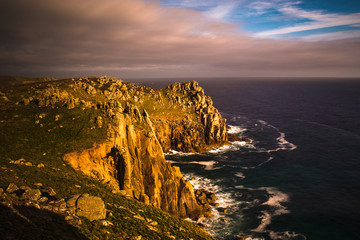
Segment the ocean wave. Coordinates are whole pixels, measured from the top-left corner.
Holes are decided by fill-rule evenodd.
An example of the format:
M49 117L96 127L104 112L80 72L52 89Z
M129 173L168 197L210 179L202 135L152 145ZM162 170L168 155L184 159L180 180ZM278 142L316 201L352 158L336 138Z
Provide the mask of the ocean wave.
M185 156L197 154L199 153L187 153L174 150L171 150L171 148L168 152L164 153L165 156L170 155L180 155Z
M262 211L262 215L258 218L262 219L260 224L257 228L252 231L257 232L266 232L267 225L268 226L271 222L273 217L285 214L289 214L290 212L286 207L281 204L289 201L289 197L286 193L281 192L275 188L271 187L261 187L263 188L259 188L259 190L264 190L268 193L269 197L267 201L261 204L263 205L267 205L271 207L271 209Z
M218 203L220 208L221 207L225 208L232 207L237 204L237 203L230 193L225 191L225 190L218 185L216 181L209 179L210 178L201 177L192 173L187 173L183 175L186 180L189 180L195 190L200 189L204 189L213 193L214 193L217 198L216 203Z
M230 142L230 144L229 145L225 145L220 147L214 148L207 152L210 153L215 154L228 152L231 151L237 151L243 149L255 149L255 146L252 144L248 142L244 141L233 141L235 142Z
M282 206L281 203L290 201L289 200L289 196L286 194L282 192L281 192L275 188L271 187L264 187L259 189L261 189L266 190L270 196L267 202L263 203L263 205L267 205L280 208L286 208Z
M278 240L278 239L285 240L290 240L294 239L295 240L305 240L307 239L304 235L290 231L280 232L269 231L269 236L271 239Z
M272 128L277 131L277 132L280 136L277 138L276 138L279 148L274 149L270 150L264 150L267 152L273 152L281 150L289 150L291 151L297 149L297 146L294 144L286 140L286 136L285 133L280 131L279 128L276 127L270 124L263 120L258 120L258 121L262 126L266 126Z
M196 222L203 224L209 233L216 235L221 231L228 228L234 220L225 213L218 211L218 208L225 208L229 210L229 212L235 212L239 210L238 206L242 203L235 200L232 194L224 189L218 185L216 181L207 178L201 177L191 173L186 173L188 174L184 174L185 179L189 180L195 190L198 189L204 189L213 193L214 193L217 199L215 202L218 204L218 207L211 206L212 208L212 218L201 218Z
M255 150L253 152L261 153L265 153L269 154L269 157L264 161L257 165L253 167L247 167L242 169L250 169L254 168L259 167L273 160L275 158L270 154L273 152L281 151L285 150L292 151L298 148L297 147L296 145L286 140L286 136L284 132L282 132L276 127L270 124L263 120L257 120L257 122L261 125L256 124L254 125L262 128L267 127L274 129L279 135L280 136L276 138L276 140L278 147L274 149L270 149L258 148L254 145Z
M190 162L183 162L181 163L194 164L198 164L204 166L205 166L205 170L214 170L223 168L221 167L215 167L213 166L219 162L215 161L192 161ZM178 161L177 163L179 163Z
M212 161L214 160L208 161L195 161L183 162L179 161L165 160L170 163L183 164L196 164L200 165L205 166L204 170L215 170L223 168L223 166L215 167L213 166L219 162L215 161Z
M289 214L290 212L283 204L290 200L289 195L273 187L264 187L254 188L246 187L243 185L238 185L234 188L241 190L247 190L252 192L265 191L268 197L265 201L258 198L257 197L242 201L235 198L236 195L231 194L227 189L220 187L216 181L189 173L191 174L184 174L185 179L189 180L195 189L204 189L213 192L217 198L216 204L217 202L220 207L228 209L228 213L219 212L216 207L212 207L212 218L202 218L197 221L197 223L202 223L208 232L216 237L221 237L233 236L231 232L231 226L236 222L242 221L247 216L238 214L245 209L254 209L264 206L269 206L269 209L260 211L260 224L255 228L246 233L238 233L245 239L251 240L264 239L263 237L266 236L270 239L277 239L290 240L301 239L306 240L306 237L301 234L289 231L277 232L267 228L271 223L274 217L285 214ZM236 174L240 177L244 175L240 172ZM237 213L235 217L232 213Z
M227 133L234 134L239 134L244 132L248 130L245 128L239 127L241 126L227 125L231 128L227 130Z

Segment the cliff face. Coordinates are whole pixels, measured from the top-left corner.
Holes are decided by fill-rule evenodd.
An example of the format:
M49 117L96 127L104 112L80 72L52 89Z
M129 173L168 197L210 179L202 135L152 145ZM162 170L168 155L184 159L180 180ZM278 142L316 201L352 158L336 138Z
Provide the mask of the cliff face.
M172 149L184 151L203 151L212 146L224 144L227 140L225 121L213 106L210 97L204 95L203 89L194 81L182 84L176 83L162 90L156 90L127 83L115 79L99 78L74 80L70 86L73 90L61 88L50 88L43 91L37 97L23 100L24 104L35 103L42 106L54 106L58 104L64 104L70 109L78 107L98 109L100 115L93 120L98 128L106 127L108 135L105 141L96 144L91 148L65 154L62 158L75 169L86 175L109 184L117 192L128 195L138 200L162 209L177 216L183 217L198 218L205 215L209 216L210 209L209 205L201 201L195 196L193 188L189 181L184 179L178 167L173 167L170 163L165 161L163 152Z
M178 105L183 109L194 114L192 119L188 117L180 120L159 119L155 119L154 122L156 133L162 147L165 152L171 149L186 152L200 152L208 150L212 146L218 146L227 143L228 139L226 128L226 119L223 119L218 111L213 105L213 103L210 97L205 95L203 89L194 81L181 84L179 83L173 83L166 88L166 96L173 104Z
M104 143L95 145L93 148L66 154L63 158L77 170L82 172L87 175L98 179L111 185L116 192L120 190L136 199L160 208L168 212L181 217L199 218L207 210L197 203L191 184L183 178L179 168L170 166L172 165L164 160L163 152L154 132L150 119L145 110L141 115L137 108L132 108L136 111L124 114L116 114L114 118L114 122L109 129L109 135L108 140ZM136 129L135 125L141 122L144 129ZM131 114L141 116L135 120Z

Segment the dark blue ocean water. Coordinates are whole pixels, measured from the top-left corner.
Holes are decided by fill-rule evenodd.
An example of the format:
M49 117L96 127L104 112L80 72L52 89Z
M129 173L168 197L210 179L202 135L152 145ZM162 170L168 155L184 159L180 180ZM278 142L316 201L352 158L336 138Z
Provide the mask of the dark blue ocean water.
M216 193L220 206L228 208L228 213L221 213L214 209L214 218L203 221L209 231L220 239L245 236L254 239L258 238L273 239L309 239L313 240L336 239L360 239L360 80L330 79L196 79L205 90L205 93L213 98L214 104L232 127L231 131L237 134L254 140L251 144L235 143L230 146L214 150L205 154L172 154L165 157L179 167L184 174L196 187L210 189ZM141 81L144 85L162 88L177 79L168 79L163 81L145 80Z

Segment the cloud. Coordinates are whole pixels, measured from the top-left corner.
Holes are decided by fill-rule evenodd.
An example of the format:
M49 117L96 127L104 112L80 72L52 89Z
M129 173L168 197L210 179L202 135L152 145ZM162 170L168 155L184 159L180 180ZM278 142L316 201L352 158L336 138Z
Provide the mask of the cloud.
M223 20L243 2L246 0L225 0L221 1L217 0L201 0L197 1L189 0L177 0L175 1L171 0L167 0L165 1L161 1L161 5L167 7L184 8L191 9L195 9L203 12L205 16L216 19Z
M276 5L275 6L274 2L269 1L263 2L265 1L254 1L247 5L247 6L250 10L251 8L250 15L262 15L266 13L271 9L274 9Z
M281 40L255 39L240 31L236 25L222 22L204 16L201 12L179 8L164 8L156 1L124 0L64 0L60 1L44 0L18 0L3 2L0 11L0 30L2 34L0 41L0 75L26 75L31 76L44 75L57 77L87 75L110 75L122 77L175 77L282 76L360 76L360 44L358 40L344 41L309 42L297 40Z
M339 26L354 25L360 24L360 13L348 14L349 15L335 14L327 14L320 11L309 11L303 10L296 7L291 6L287 7L284 7L277 9L282 13L289 16L298 17L296 18L311 20L311 22L301 23L293 26L287 27L283 27L276 29L265 31L260 32L255 35L259 37L264 37L276 35L287 34L298 32L327 28Z
M223 19L228 16L231 12L237 8L238 4L234 2L233 2L217 6L206 12L205 15L211 17L211 18L220 19L220 20Z

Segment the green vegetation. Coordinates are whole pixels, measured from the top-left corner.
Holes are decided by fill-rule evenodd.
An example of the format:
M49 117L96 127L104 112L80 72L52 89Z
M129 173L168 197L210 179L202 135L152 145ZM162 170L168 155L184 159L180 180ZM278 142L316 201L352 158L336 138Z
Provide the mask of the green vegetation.
M74 194L82 194L87 193L95 196L99 196L104 200L108 213L106 219L114 225L105 226L99 221L90 222L82 217L82 225L76 225L74 230L79 232L79 240L83 234L86 239L130 239L141 235L143 239L214 239L203 230L194 224L166 213L158 209L118 194L113 194L111 189L107 185L89 178L77 172L62 160L62 154L72 151L91 147L93 143L104 141L107 134L106 125L111 121L104 111L92 108L84 108L78 105L74 108L70 109L59 103L52 106L46 106L40 107L33 103L27 105L19 104L22 99L31 97L38 91L50 87L58 87L66 90L75 97L91 101L95 103L106 98L101 94L96 94L90 97L83 91L77 91L70 87L71 80L57 81L38 83L35 79L16 81L27 84L3 86L0 90L10 101L0 100L0 165L1 169L0 182L0 187L5 189L9 183L14 183L19 186L28 186L32 188L41 188L35 183L42 183L42 188L51 187L56 191L58 199ZM159 102L153 109L154 99L146 98L140 106L156 117L160 117L161 113L166 111L165 119L171 115L180 119L184 117L183 110L174 106L168 101ZM45 220L39 223L33 222L34 231L42 230L49 234L48 239L59 239L59 231L52 231L51 227L55 227L54 223L48 224ZM101 116L103 121L102 127L95 123L95 118ZM14 164L19 159L30 164L26 165ZM6 231L7 224L3 224L1 231ZM5 222L7 218L1 217L1 221Z

